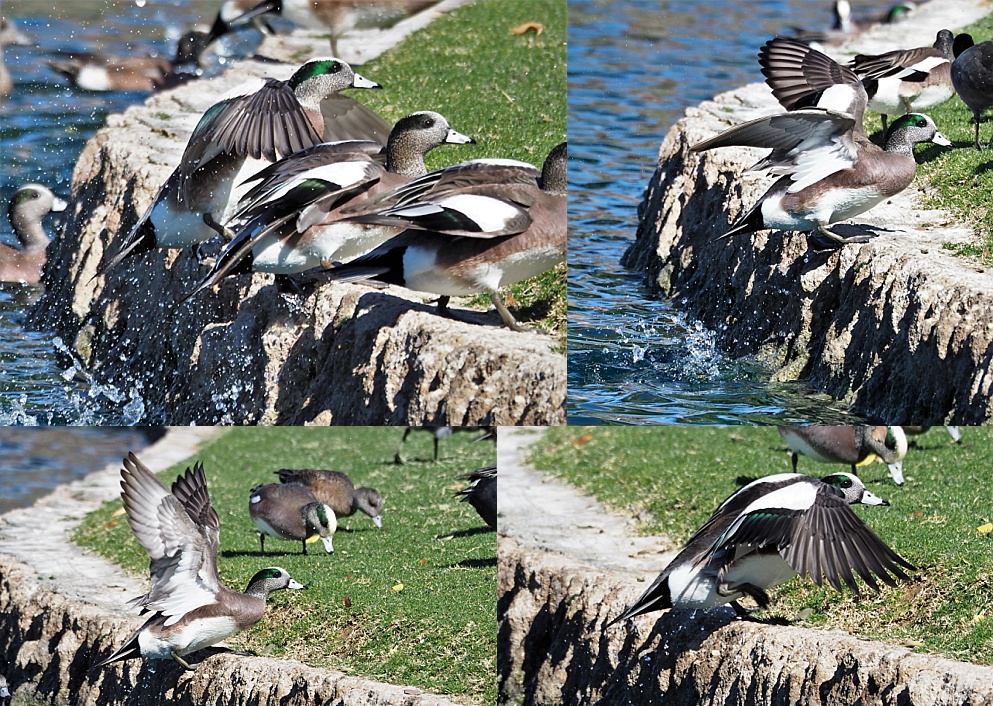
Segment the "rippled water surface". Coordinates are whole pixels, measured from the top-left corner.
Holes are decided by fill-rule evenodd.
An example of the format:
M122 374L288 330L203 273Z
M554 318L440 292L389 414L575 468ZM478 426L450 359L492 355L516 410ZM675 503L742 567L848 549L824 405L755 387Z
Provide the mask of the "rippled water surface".
M829 1L812 0L700 3L689 0L569 0L570 239L569 414L572 423L783 423L794 421L850 422L841 403L809 393L802 384L771 384L762 365L728 359L717 350L711 333L683 316L676 304L654 300L641 285L641 274L623 269L618 262L635 235L638 203L655 167L659 143L684 109L741 84L762 80L756 59L757 50L769 37L795 26L823 28L831 24Z
M172 57L177 39L190 26L211 23L221 0L60 0L57 4L35 0L3 0L1 11L33 39L36 45L4 47L3 58L16 84L12 93L0 102L0 241L14 242L5 213L8 199L25 182L40 182L67 199L73 166L85 143L103 123L108 113L119 112L144 100L147 94L130 92L89 92L72 88L42 62L56 58L56 51L95 51L123 56L154 53ZM71 359L58 354L66 348L49 333L25 329L23 312L41 293L36 287L0 283L0 424L130 424L141 420L143 407L135 392L93 387L75 371ZM227 54L248 51L259 39L245 34L223 42L217 55L210 57L208 71L217 70ZM57 232L57 219L53 214L44 221L50 236Z
M121 428L82 429L78 428L0 428L0 515L15 508L28 506L60 484L75 480L122 459L128 451L140 449L149 443L150 435L154 436L155 430L151 428L140 430Z

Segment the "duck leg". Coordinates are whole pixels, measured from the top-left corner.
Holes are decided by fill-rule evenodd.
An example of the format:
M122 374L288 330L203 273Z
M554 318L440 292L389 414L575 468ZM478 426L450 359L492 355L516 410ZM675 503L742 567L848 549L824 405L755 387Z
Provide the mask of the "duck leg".
M265 554L264 544L264 540L265 534L260 532L259 534L260 542L260 549L262 554Z
M399 446L395 454L394 460L394 464L399 465L404 465L405 462L402 455L402 450L407 439L409 435L412 431L412 428L408 426L405 431L402 438Z
M718 587L718 594L725 596L737 593L743 593L751 597L757 603L760 608L766 607L770 602L768 595L761 587L748 583L744 583L731 586L724 583Z
M798 452L792 452L792 470L795 474L797 472L798 456L799 456Z
M196 669L187 662L173 649L171 652L171 657L179 664L188 671L193 671Z
M303 541L302 539L302 553L303 555L307 555L307 543L305 538Z
M872 238L867 235L859 235L847 237L840 236L829 229L826 225L821 224L816 227L816 232L832 241L841 245L852 243L858 243L867 242Z

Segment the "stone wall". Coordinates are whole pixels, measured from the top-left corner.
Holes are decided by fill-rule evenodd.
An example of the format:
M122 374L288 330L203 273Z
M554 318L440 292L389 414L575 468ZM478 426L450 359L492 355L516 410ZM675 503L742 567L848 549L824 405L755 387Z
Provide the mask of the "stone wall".
M743 173L767 151L747 148L726 148L691 154L688 146L741 122L782 110L765 84L753 84L686 111L661 144L657 169L645 192L637 238L623 258L624 265L643 271L648 284L660 294L685 302L686 310L716 332L718 344L732 356L759 356L775 370L774 379L804 379L817 389L849 402L852 412L881 422L981 424L993 417L993 379L988 373L993 356L993 275L974 262L953 256L942 245L975 241L975 235L946 212L921 209L919 190L912 188L836 229L840 234L879 234L866 244L848 245L831 252L815 252L804 234L769 231L717 241L739 214L756 202L773 181L763 173ZM873 30L844 51L881 52L892 48L932 44L936 27L960 27L989 11L972 0L936 0L921 7L908 22ZM917 151L919 161L939 158L940 148L931 146Z
M704 706L751 706L757 703L797 706L831 704L881 704L885 706L987 706L993 703L993 669L912 652L906 648L856 639L842 632L767 625L736 620L730 608L695 614L685 611L658 612L604 629L602 624L639 596L646 586L553 552L533 548L509 536L499 537L498 668L500 703L553 706L582 704Z
M71 533L86 514L120 493L120 468L113 466L61 487L29 508L14 510L0 517L0 675L6 677L14 696L11 706L42 703L64 706L140 705L170 703L195 705L216 704L239 706L457 706L453 699L425 693L417 687L392 685L331 670L310 667L298 661L231 654L213 648L189 656L197 670L188 673L173 661L128 660L97 669L91 667L120 647L143 621L125 602L147 590L147 584L93 553L85 552L68 540ZM171 428L165 437L140 453L143 460L156 472L189 458L203 441L216 437L217 430L200 427ZM266 618L253 630L264 630Z
M131 660L92 670L92 665L106 657L128 637L136 626L136 619L114 616L91 604L74 601L43 587L43 579L27 566L0 555L0 663L14 694L12 705L38 703L79 706L171 703L198 706L211 703L233 706L323 706L327 704L382 706L456 706L446 698L422 693L418 688L387 685L333 671L309 667L300 662L220 653L205 658L192 673L170 661Z
M62 235L53 243L45 294L29 315L33 325L56 332L94 384L114 387L124 395L139 394L145 405L144 423L387 424L563 424L567 365L551 336L506 331L495 312L464 312L471 324L440 318L424 296L396 287L378 290L352 284L326 284L308 289L299 299L278 294L271 275L240 275L182 305L179 301L204 272L192 252L163 250L131 258L104 277L94 277L100 262L145 210L177 163L199 116L228 90L255 76L288 77L299 63L240 62L215 79L196 81L153 97L120 115L112 115L80 155L73 175L71 203ZM296 36L285 47L266 45L263 53L288 57L327 54L326 39L303 44Z

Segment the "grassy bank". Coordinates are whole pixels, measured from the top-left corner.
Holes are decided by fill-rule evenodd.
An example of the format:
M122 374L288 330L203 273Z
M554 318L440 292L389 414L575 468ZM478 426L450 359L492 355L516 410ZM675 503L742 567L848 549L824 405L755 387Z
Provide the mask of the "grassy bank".
M440 147L427 156L428 169L436 169L459 161L487 157L513 158L541 166L550 149L567 138L566 49L567 29L565 0L477 0L437 20L386 54L360 68L362 74L383 84L384 91L364 91L359 99L391 122L411 112L430 109L443 113L455 129L478 140L476 145ZM565 336L565 268L561 267L510 288L507 304L526 321L536 318L532 323ZM511 29L534 22L541 27L514 35ZM491 306L488 297L477 300L483 307Z
M972 227L976 235L976 243L967 245L949 244L947 248L960 254L979 257L986 265L993 264L993 210L990 206L990 195L993 191L993 170L989 169L993 153L986 149L979 151L973 148L975 126L972 121L972 113L959 97L955 96L943 105L928 111L941 132L960 149L930 148L926 151L934 157L919 165L917 173L920 183L927 183L922 205L927 208L940 208L948 210L964 223ZM977 43L993 38L993 13L960 31L971 33ZM984 149L993 135L993 126L987 110L980 127L980 141ZM879 119L877 114L867 111L866 126L876 133L879 129Z
M911 580L877 594L866 588L860 601L850 593L817 587L808 579L794 580L772 590L768 614L793 618L802 616L804 624L842 629L856 636L915 647L921 651L984 664L993 664L993 533L983 534L976 530L993 519L993 429L967 427L961 446L951 446L941 427L917 439L904 462L906 485L895 487L884 464L874 464L859 471L869 490L893 503L890 507L856 507L856 511L888 545L918 567ZM639 531L646 535L663 534L677 544L684 543L724 499L749 480L791 470L785 446L774 427L696 428L554 428L546 431L531 457L534 465L578 486L616 512L639 518ZM820 477L845 467L820 464L801 457L799 471Z
M219 572L226 585L243 591L249 578L260 568L279 564L310 589L305 592L282 591L273 595L261 624L227 642L231 646L280 657L284 656L370 678L453 695L470 704L495 703L495 654L496 534L478 530L485 525L469 505L452 496L466 484L457 476L495 461L492 442L474 443L475 434L463 433L442 441L441 460L433 464L431 435L413 434L405 447L406 466L391 463L403 430L359 427L355 428L236 428L206 446L189 463L203 460L212 502L221 520ZM276 481L273 471L282 468L327 468L346 471L356 484L376 488L386 499L381 532L364 513L340 519L333 556L326 554L318 542L302 556L299 543L268 539L264 557L247 509L249 490L256 484ZM141 576L147 577L148 557L128 527L119 499L88 516L73 539ZM168 486L188 464L184 463L159 475ZM434 537L454 533L459 536L439 540Z

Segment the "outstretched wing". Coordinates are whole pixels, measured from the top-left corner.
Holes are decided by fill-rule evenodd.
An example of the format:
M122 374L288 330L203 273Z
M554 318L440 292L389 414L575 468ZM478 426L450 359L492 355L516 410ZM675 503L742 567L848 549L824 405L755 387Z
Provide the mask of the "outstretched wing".
M169 491L133 453L129 453L122 471L122 496L131 528L150 556L151 591L132 602L146 611L160 612L167 617L165 624L169 626L190 610L215 602L220 586L216 568L216 556L218 547L219 523L216 513L211 506L201 465L177 479L173 487L178 489L182 499Z

